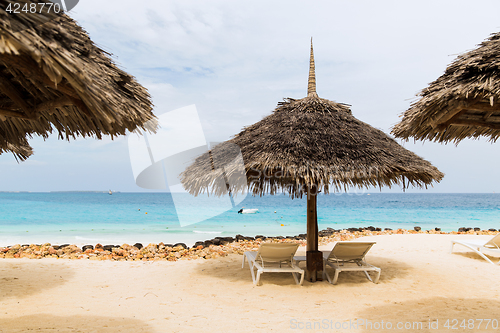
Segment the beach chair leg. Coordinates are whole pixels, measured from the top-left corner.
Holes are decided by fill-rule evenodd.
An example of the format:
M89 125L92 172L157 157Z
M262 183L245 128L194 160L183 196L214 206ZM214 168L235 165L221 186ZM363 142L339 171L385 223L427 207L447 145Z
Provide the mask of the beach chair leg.
M243 267L244 269L245 261L246 256L244 255L243 254L242 267L242 269Z
M363 271L368 279L369 281L373 282L372 278L370 276L367 271Z
M251 271L252 279L254 286L256 283L256 279L254 270L252 267Z
M453 249L455 244L453 241L451 242L450 253L453 253Z
M252 277L253 283L256 284L256 279L255 275L254 266L251 261L248 262L249 264Z
M335 269L335 272L333 280L331 283L332 284L336 285L335 284L337 283L338 277L338 276L340 272L338 269Z
M297 285L298 283L299 285L299 281L297 275L299 273L292 272L293 277Z
M363 271L366 277L367 277L369 281L373 282L373 281L367 271L365 271L367 270ZM356 262L357 265L361 267L363 266L364 263L367 267L369 265L365 263L367 262L362 261L360 262Z
M495 263L489 259L486 255L481 252L479 248L478 251L475 252L480 255L482 257L487 261L492 264L495 265Z
M373 283L376 283L374 284L378 283L380 277L381 271L379 268L377 271L376 269L377 276L376 274L374 281L373 279Z
M260 278L261 272L262 274L261 270L257 270L257 276L255 281L254 279L254 284L257 285L259 285Z
M305 275L305 271L304 270L301 274L300 284L302 287L304 279Z
M323 275L326 276L327 279L329 283L332 283L331 277L330 276L326 270L326 268L323 272Z

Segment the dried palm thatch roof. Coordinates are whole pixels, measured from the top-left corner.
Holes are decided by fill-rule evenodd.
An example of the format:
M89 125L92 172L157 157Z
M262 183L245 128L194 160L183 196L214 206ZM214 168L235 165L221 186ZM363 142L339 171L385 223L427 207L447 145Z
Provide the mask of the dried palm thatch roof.
M118 68L110 58L110 54L97 47L82 28L66 14L45 13L39 14L24 13L10 14L6 11L7 6L15 1L3 0L0 3L0 149L4 151L14 147L25 146L27 138L37 135L47 138L50 133L56 131L61 139L70 139L78 136L102 138L102 135L123 135L139 127L144 129L146 121L154 119L150 97L146 89L136 82L135 78ZM38 1L20 0L21 5Z
M432 140L438 142L447 142L452 141L456 143L466 138L488 137L491 141L496 141L500 135L500 33L493 34L477 48L461 55L448 66L444 74L419 93L420 98L403 114L403 120L392 129L392 134L398 137L407 139L411 137L421 140Z
M233 193L241 191L247 186L254 195L273 194L283 191L294 197L300 197L311 188L327 193L344 189L353 186L363 187L399 184L404 185L426 186L442 179L443 174L428 162L402 147L386 134L355 118L348 105L334 102L318 97L316 90L313 50L311 45L310 71L307 97L298 100L290 98L278 104L274 112L257 123L247 127L232 139L217 146L206 154L199 157L181 175L182 184L192 194L197 195L205 192L221 195L227 193L227 189L213 184L239 184L230 180L241 173L237 159L239 146L243 159L247 180L240 188L229 188ZM213 161L226 167L214 169Z
M15 158L19 161L23 161L33 154L33 150L26 141L23 145L18 146L8 143L7 144L5 148L0 147L0 154L4 152L10 152L14 154Z

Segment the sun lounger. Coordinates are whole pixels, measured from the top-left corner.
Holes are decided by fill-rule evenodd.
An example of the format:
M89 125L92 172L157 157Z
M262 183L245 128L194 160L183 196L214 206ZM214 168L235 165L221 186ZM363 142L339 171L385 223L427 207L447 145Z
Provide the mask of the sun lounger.
M257 252L248 251L244 253L242 267L243 269L245 262L245 257L249 264L254 285L258 285L261 274L267 272L288 273L292 273L296 283L302 285L304 278L304 270L295 265L293 258L298 248L299 244L289 243L262 243ZM301 274L300 283L298 279L298 274ZM256 276L254 269L257 269Z
M324 256L323 279L326 277L331 284L336 284L340 272L347 271L363 271L369 280L377 284L381 273L381 269L365 262L365 258L366 254L375 243L376 242L364 242L338 241L335 245L331 252L323 252ZM326 270L327 266L333 267L335 271L333 281ZM374 280L369 276L368 271L372 271L376 273Z
M483 252L484 250L489 251L500 255L500 234L498 234L488 241L476 239L452 240L451 245L450 253L454 252L453 251L454 244L459 244L464 246L470 249L482 257L490 263L496 264L486 256ZM500 264L500 261L497 263Z

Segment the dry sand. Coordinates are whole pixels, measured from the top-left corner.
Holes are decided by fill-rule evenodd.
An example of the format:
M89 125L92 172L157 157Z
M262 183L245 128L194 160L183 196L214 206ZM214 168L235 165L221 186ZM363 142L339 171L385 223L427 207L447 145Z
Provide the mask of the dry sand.
M422 322L422 328L403 329L398 331L415 332L463 331L474 332L499 332L500 328L491 330L494 320L486 330L484 320L479 328L479 319L495 319L500 327L500 268L487 262L464 247L456 246L456 253L449 254L450 239L475 238L488 239L492 236L407 234L364 237L358 240L372 240L377 242L367 257L367 261L381 268L382 272L379 284L370 283L360 272L341 272L337 285L330 285L326 281L314 283L305 282L303 287L295 285L291 274L262 274L262 286L253 286L248 266L241 268L242 256L237 255L211 260L140 262L40 259L0 259L0 332L267 332L360 332L383 331L390 324L394 330L398 324L412 326L414 322ZM444 326L447 319L459 319L453 331L454 321L449 322L449 329ZM361 320L370 321L373 329L361 324ZM428 329L430 321L438 325L438 329ZM465 330L460 325L463 319L469 320Z

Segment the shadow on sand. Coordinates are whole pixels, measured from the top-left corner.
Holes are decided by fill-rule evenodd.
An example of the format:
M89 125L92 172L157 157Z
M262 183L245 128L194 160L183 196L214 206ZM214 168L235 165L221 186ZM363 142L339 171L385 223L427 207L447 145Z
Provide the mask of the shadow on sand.
M456 255L483 262L488 264L491 265L491 263L489 263L482 257L476 253L471 251L469 252L453 252L452 255ZM500 261L500 257L496 256L493 256L486 252L484 254L492 261L495 263L497 263Z
M418 332L464 331L473 332L497 332L500 328L500 320L498 317L498 309L500 309L500 301L489 299L432 297L409 301L396 301L390 304L369 308L361 312L356 315L357 320L365 320L364 325L357 327L364 332L399 330ZM486 327L487 319L490 319L488 328ZM398 324L402 328L397 328Z
M22 298L32 295L47 289L55 288L63 284L74 276L73 270L60 263L51 263L50 261L40 260L5 259L0 261L0 301L11 297Z
M253 283L248 263L245 259L245 267L242 269L242 262L243 256L239 255L232 255L228 257L215 260L208 260L197 267L200 275L205 275L214 277L231 282L247 282L251 285ZM405 278L412 267L401 261L380 257L371 256L369 263L381 268L382 271L379 283L382 284L396 278ZM261 275L261 284L282 285L294 285L295 283L291 273L265 273ZM346 284L355 286L361 283L371 283L362 272L343 272L339 275L338 284ZM304 287L313 287L319 283L310 283L304 279ZM327 268L329 273L333 278L333 268ZM306 263L301 263L299 267L304 268Z
M57 316L49 314L37 314L33 315L23 316L11 319L0 319L0 331L12 333L32 331L37 332L94 332L98 333L127 332L132 332L137 333L141 332L148 333L156 332L144 322L136 319L93 316Z

